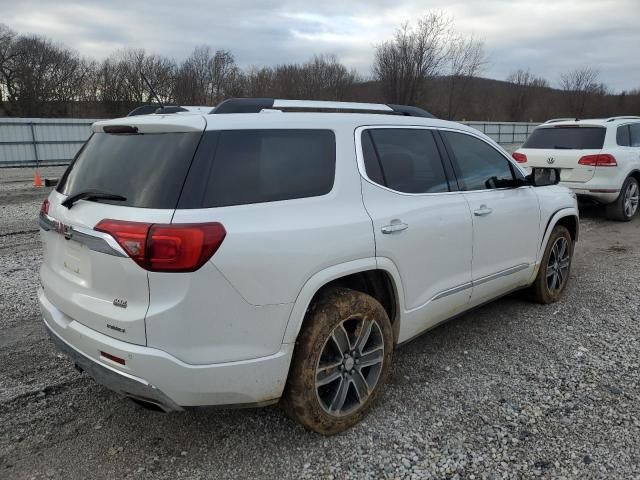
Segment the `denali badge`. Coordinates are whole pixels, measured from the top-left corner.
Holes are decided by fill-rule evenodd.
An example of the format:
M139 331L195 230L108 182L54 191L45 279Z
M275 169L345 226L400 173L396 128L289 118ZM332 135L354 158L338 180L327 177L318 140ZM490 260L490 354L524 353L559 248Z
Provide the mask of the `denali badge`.
M121 328L110 324L106 324L107 328L117 331L121 333L125 333L127 331L123 328Z
M122 308L127 308L127 300L117 298L113 300L113 305Z
M547 162L547 163L551 165L552 164L556 161L555 160L553 157L548 157Z

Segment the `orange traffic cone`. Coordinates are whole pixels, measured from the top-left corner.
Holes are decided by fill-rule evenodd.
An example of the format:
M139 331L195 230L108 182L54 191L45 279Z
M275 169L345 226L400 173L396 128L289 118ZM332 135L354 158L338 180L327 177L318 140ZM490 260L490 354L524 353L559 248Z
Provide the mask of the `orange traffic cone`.
M33 185L36 187L42 187L43 185L42 179L39 173L38 169L36 169L34 175Z

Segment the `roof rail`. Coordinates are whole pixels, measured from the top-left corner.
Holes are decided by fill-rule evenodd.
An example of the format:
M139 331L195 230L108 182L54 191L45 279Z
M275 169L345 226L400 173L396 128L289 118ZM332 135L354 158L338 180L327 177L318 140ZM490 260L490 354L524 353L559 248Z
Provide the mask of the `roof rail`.
M636 119L640 119L640 116L613 116L615 117L610 117L606 119L606 122L611 122L617 120Z
M547 120L547 121L542 124L558 123L556 122L567 121L579 121L579 119L577 118L555 118L553 119Z
M416 107L400 105L350 102L306 100L291 100L264 98L231 98L223 101L209 113L216 114L239 113L259 113L265 110L334 110L373 113L392 114L418 117L435 118L432 114L422 109Z

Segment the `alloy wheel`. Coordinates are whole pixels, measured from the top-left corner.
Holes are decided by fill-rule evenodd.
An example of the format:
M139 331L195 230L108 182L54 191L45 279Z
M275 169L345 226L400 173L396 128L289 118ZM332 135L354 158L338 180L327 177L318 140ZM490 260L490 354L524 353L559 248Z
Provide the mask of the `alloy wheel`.
M384 359L384 340L381 328L377 321L359 316L352 316L338 324L331 333L324 345L317 364L315 385L317 397L324 411L333 416L345 416L355 411L365 403L373 391L379 379Z
M625 215L628 217L633 217L637 211L640 197L640 190L636 182L630 182L625 192L623 202Z
M547 287L552 292L560 290L564 284L568 274L570 259L569 245L567 239L563 237L559 237L555 242L552 247L547 266L546 273Z

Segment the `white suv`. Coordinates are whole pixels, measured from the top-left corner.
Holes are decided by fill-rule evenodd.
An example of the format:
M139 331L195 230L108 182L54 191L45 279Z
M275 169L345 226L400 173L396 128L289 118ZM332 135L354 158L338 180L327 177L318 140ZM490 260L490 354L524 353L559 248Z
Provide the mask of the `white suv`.
M551 120L536 128L522 147L513 153L513 157L525 167L553 166L561 169L561 178L562 184L572 189L576 194L607 205L607 213L610 218L629 222L637 212L640 195L640 117L613 117L606 119L577 120L563 119Z
M543 303L556 301L567 284L574 243L578 234L578 213L575 196L555 181L556 169L538 169L528 177L503 149L477 131L457 123L436 120L416 108L371 104L233 99L206 114L189 111L132 116L93 124L93 133L41 208L40 223L44 252L39 299L44 321L53 341L98 382L142 404L169 412L193 406L266 405L280 400L288 413L308 428L328 435L349 428L366 413L387 377L394 348L457 314L518 289L529 287L533 298Z

